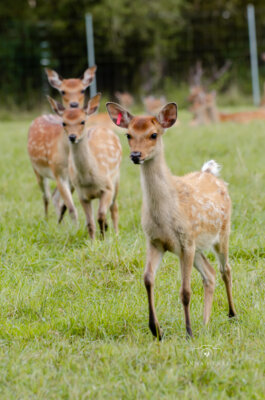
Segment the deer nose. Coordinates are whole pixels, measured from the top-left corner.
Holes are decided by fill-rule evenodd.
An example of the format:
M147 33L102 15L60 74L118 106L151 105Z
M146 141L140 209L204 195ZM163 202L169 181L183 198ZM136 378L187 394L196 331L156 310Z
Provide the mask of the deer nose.
M78 102L70 102L70 107L73 108L78 108L79 104Z
M76 135L74 134L70 134L68 137L71 142L74 143L76 139Z
M136 164L139 164L140 162L141 152L131 152L130 157L132 161Z

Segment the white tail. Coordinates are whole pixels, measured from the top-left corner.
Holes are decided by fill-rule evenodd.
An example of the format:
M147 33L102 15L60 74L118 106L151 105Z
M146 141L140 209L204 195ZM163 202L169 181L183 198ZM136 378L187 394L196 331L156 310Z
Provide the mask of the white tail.
M67 207L73 220L77 221L77 212L74 205L71 192L71 187L68 174L68 164L69 150L68 139L64 134L60 119L56 116L52 115L44 115L35 119L32 123L29 129L28 140L28 152L38 183L43 194L44 207L46 218L48 215L48 207L50 196L48 181L50 179L56 180L58 190L55 190L53 198L59 218L59 222L61 221L66 208ZM96 66L86 70L82 79L63 79L55 71L47 69L46 71L50 84L61 93L64 106L74 108L83 106L85 98L85 90L92 82L94 78L96 70ZM63 200L64 204L60 198L60 194Z
M118 232L118 209L116 199L118 191L120 166L122 153L120 141L113 131L105 127L97 126L90 128L88 124L90 116L97 111L100 101L100 93L90 100L86 109L65 109L58 103L51 99L50 102L55 112L62 117L64 129L64 135L70 140L70 157L69 168L71 181L78 194L80 202L84 210L89 234L92 239L95 237L95 229L91 200L99 197L98 221L100 228L101 235L104 236L107 227L106 216L108 210L110 209L112 219L115 231Z
M220 174L221 168L221 166L213 160L211 160L206 162L205 162L201 170L203 172L208 172L216 176L217 178Z
M190 316L191 281L191 273L193 265L201 274L204 287L204 323L208 323L212 305L215 282L215 271L203 253L205 249L213 248L218 256L221 272L226 288L229 305L229 317L235 316L235 310L232 297L232 289L231 270L228 260L228 248L230 224L231 203L226 184L214 175L219 170L218 165L213 160L205 164L205 172L201 171L192 173L181 177L173 176L167 167L164 157L162 138L165 128L171 127L177 119L177 107L175 103L169 103L159 112L157 117L135 117L115 103L107 103L108 112L114 123L121 127L126 128L131 158L135 164L140 164L142 189L143 193L142 223L147 239L147 259L144 280L148 296L149 308L149 326L153 334L161 339L162 333L156 314L154 302L154 287L155 275L165 252L169 251L178 255L180 259L181 276L182 282L180 294L184 311L187 335L192 336Z

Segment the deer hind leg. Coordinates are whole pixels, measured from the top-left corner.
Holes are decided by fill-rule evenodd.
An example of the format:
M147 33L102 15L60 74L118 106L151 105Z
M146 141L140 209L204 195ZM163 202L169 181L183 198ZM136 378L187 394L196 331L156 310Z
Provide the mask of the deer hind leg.
M102 238L104 238L105 234L106 231L108 226L106 221L106 217L108 209L109 209L112 202L113 196L113 191L109 190L107 190L102 193L99 203L98 216L98 221Z
M77 211L74 205L69 183L65 178L65 180L58 178L56 178L57 187L59 191L65 205L68 209L71 217L74 222L77 223ZM61 213L58 222L60 223L62 219L61 217L62 213L61 211Z
M50 197L50 192L49 188L48 179L42 176L34 169L35 174L37 178L38 183L43 195L44 210L45 214L45 218L48 218L48 208Z
M189 337L193 337L191 326L190 315L190 309L191 287L191 273L194 260L194 256L195 252L194 245L184 248L180 256L180 261L181 273L182 283L180 293L180 295L184 310L186 329L187 334Z
M204 306L203 321L205 325L208 323L210 317L212 305L213 297L215 286L215 277L216 273L214 269L206 258L203 253L197 252L196 251L194 259L194 267L198 270L202 277L204 288Z
M237 314L236 313L233 301L232 290L232 281L231 268L228 261L228 245L229 235L225 234L221 238L219 243L214 246L214 248L217 254L217 256L219 260L219 267L221 274L223 280L225 284L227 294L229 309L229 318L233 317Z
M149 242L147 250L147 257L145 270L144 275L144 281L147 292L149 308L149 327L153 335L160 340L162 339L163 333L160 327L156 314L154 302L154 291L155 275L163 256L163 252L160 251Z
M95 225L93 216L93 212L92 205L91 201L87 201L83 200L80 199L80 202L84 210L86 218L87 227L90 238L93 240L95 236Z
M119 185L117 183L115 190L115 194L112 203L110 207L111 216L115 232L116 233L118 233L118 207L116 198L117 196L118 191L118 187Z

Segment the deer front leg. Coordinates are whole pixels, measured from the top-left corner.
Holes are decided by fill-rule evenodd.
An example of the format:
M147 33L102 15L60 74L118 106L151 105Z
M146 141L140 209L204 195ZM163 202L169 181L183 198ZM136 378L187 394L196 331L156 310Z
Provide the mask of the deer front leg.
M105 232L107 229L106 217L108 209L109 209L112 202L113 194L112 190L105 190L107 191L103 192L101 197L100 197L98 213L98 221L100 228L100 232L103 239L104 239Z
M115 192L114 197L112 201L112 203L110 207L111 216L115 232L116 233L118 233L118 213L117 196L119 184L117 183L115 188Z
M63 219L65 213L67 209L67 208L62 199L59 192L58 188L55 188L53 195L53 201L56 208L56 210L58 217L58 223L61 223ZM74 188L72 185L70 189L71 191L71 193L73 196Z
M87 227L89 235L92 240L95 238L95 225L93 215L92 205L91 201L87 201L80 199L80 202L84 210L86 218Z
M74 222L77 223L77 211L74 205L72 196L68 181L60 178L60 177L56 178L57 187L64 202L69 211L69 213ZM61 222L62 218L60 217L58 222ZM63 215L61 212L61 216Z
M193 337L191 326L190 317L190 308L191 286L191 274L194 258L195 249L193 245L184 248L180 256L180 261L181 273L182 283L180 293L180 295L184 310L186 329L187 334L189 337Z
M144 275L144 281L147 292L149 308L149 327L153 335L160 340L162 339L163 333L160 327L156 314L154 302L154 289L155 275L163 256L163 252L159 250L150 243L148 243L147 252L147 257L145 270Z

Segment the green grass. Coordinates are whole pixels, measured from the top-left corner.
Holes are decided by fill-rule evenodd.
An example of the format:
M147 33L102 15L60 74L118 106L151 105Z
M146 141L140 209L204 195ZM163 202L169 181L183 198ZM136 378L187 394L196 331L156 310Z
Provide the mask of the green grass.
M218 273L211 320L206 329L202 323L203 291L201 279L197 271L193 270L192 283L191 317L195 339L186 341L183 313L179 297L180 275L178 258L170 254L166 255L156 280L156 301L158 317L165 332L165 339L160 343L153 339L148 328L147 300L142 277L145 260L145 242L140 223L141 194L138 167L129 162L126 138L121 138L124 150L119 197L120 219L120 233L116 238L111 228L104 243L97 238L92 244L88 239L83 214L75 194L74 199L79 211L79 227L73 227L68 216L59 227L51 204L49 222L44 221L42 199L26 151L27 129L31 121L7 121L0 124L1 149L0 166L0 228L1 232L0 301L0 400L27 399L57 400L62 399L195 399L207 397L211 399L263 399L265 390L265 254L264 235L265 213L265 176L264 157L265 123L257 121L247 125L224 124L190 129L188 125L188 115L180 110L181 125L167 131L164 138L167 162L175 174L182 174L201 168L204 161L213 158L223 165L222 176L229 184L233 205L230 257L233 270L233 290L238 319L230 322L227 317L228 306L223 283Z

